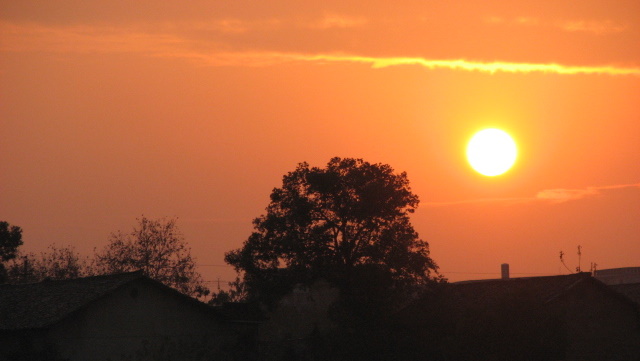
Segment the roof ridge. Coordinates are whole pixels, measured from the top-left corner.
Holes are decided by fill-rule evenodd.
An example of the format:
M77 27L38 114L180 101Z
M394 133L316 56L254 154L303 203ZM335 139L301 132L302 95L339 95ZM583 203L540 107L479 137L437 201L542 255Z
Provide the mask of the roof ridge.
M497 282L512 282L519 281L536 280L551 279L558 278L556 279L565 278L577 278L582 279L592 277L589 272L581 272L564 275L554 275L542 276L520 277L504 279L500 278L490 279L468 280L449 283L452 285L462 285L482 283Z
M54 323L83 307L131 282L150 279L139 271L119 273L62 280L51 280L32 283L0 286L0 316L0 329L31 328L40 328Z
M578 284L585 281L584 280L587 278L581 277L570 284L563 289L558 292L554 295L550 296L545 302L545 303L549 303L558 298L570 290Z
M74 282L104 278L112 278L128 276L144 276L143 270L135 270L137 271L123 272L119 273L103 274L80 277L73 278L59 279L54 279L46 278L40 281L34 282L18 283L14 284L8 283L4 284L0 284L0 287L10 287L31 286L37 284L45 283L49 284L54 283L61 283Z

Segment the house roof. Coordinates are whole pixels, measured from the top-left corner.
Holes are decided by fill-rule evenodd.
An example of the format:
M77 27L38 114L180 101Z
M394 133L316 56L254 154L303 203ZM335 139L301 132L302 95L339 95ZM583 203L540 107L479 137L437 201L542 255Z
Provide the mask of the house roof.
M196 303L218 314L213 308L158 282L147 277L140 271L126 273L96 276L58 281L47 280L37 283L10 285L0 285L0 330L32 329L46 327L61 320L90 303L113 292L119 288L131 282L141 280L150 282L162 288L183 298L187 301Z
M640 298L640 287L629 287L627 292L616 290L593 277L587 271L575 274L552 276L490 280L484 281L450 284L449 295L461 300L471 300L475 303L480 302L489 305L496 302L502 303L506 300L526 300L531 304L535 303L539 305L549 303L571 291L575 286L587 283L604 293L634 307ZM631 297L634 293L636 298Z
M549 304L570 293L574 287L586 284L635 307L631 299L615 291L593 277L587 272L567 275L470 281L442 285L439 292L425 294L423 298L419 299L412 303L405 309L399 312L400 322L409 323L421 322L419 315L426 315L432 312L428 309L435 306L447 310L456 315L461 319L472 320L480 320L492 318L497 314L507 314L518 315L541 311ZM640 287L635 289L640 293Z
M628 283L630 284L625 284L609 285L609 287L619 293L624 295L633 301L640 306L640 283Z
M542 302L549 302L556 298L579 283L592 279L589 273L582 273L553 276L484 280L456 283L450 284L448 288L448 294L457 298L461 298L469 300L489 302L509 296L519 295Z
M220 312L225 317L232 322L241 323L257 323L264 321L265 317L263 313L260 309L257 304L237 302L227 302L221 305L213 307Z

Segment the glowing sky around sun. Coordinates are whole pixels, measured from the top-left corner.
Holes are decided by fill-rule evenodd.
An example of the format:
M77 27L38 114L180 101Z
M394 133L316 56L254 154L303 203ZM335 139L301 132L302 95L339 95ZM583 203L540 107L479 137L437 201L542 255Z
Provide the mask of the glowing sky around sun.
M111 231L129 230L141 214L150 217L176 216L206 279L234 279L233 270L223 265L223 252L239 247L251 231L251 220L264 212L271 191L299 161L322 167L332 156L357 157L389 164L399 172L406 171L421 204L411 221L423 239L427 240L443 274L453 280L499 277L500 263L510 263L513 275L560 273L558 252L563 249L570 264L577 244L583 245L583 262L596 261L600 268L640 266L640 203L640 1L429 2L421 1L198 1L188 2L126 1L0 1L0 191L0 219L24 228L25 251L41 252L48 244L71 245L86 255L105 244ZM471 135L484 128L505 129L517 143L518 159L505 174L486 178L468 166L465 150Z

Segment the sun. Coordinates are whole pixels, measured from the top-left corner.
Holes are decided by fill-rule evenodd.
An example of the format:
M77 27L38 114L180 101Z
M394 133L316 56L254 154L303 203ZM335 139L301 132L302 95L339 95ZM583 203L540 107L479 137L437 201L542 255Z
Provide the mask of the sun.
M490 128L478 132L472 137L467 146L467 158L472 168L479 173L486 176L495 176L503 174L513 166L517 157L517 148L515 143L511 136L500 129Z

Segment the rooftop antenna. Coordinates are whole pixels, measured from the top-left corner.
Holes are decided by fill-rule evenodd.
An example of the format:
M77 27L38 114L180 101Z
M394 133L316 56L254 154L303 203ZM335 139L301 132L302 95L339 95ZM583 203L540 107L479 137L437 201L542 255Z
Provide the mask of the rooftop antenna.
M576 270L579 274L581 271L581 246L579 245L577 246L578 252L577 251L579 262L577 269L576 267Z
M581 256L582 254L581 249L582 249L581 245L578 245L577 248L578 261L578 265L575 269L575 272L578 273L582 272L581 267ZM559 256L562 264L570 273L574 273L566 264L564 261L564 253L561 249ZM596 264L592 262L590 271L594 276L595 274L595 269L597 265Z
M564 261L564 253L561 249L559 256L561 262L564 267L571 273L573 272L569 267L568 268Z

